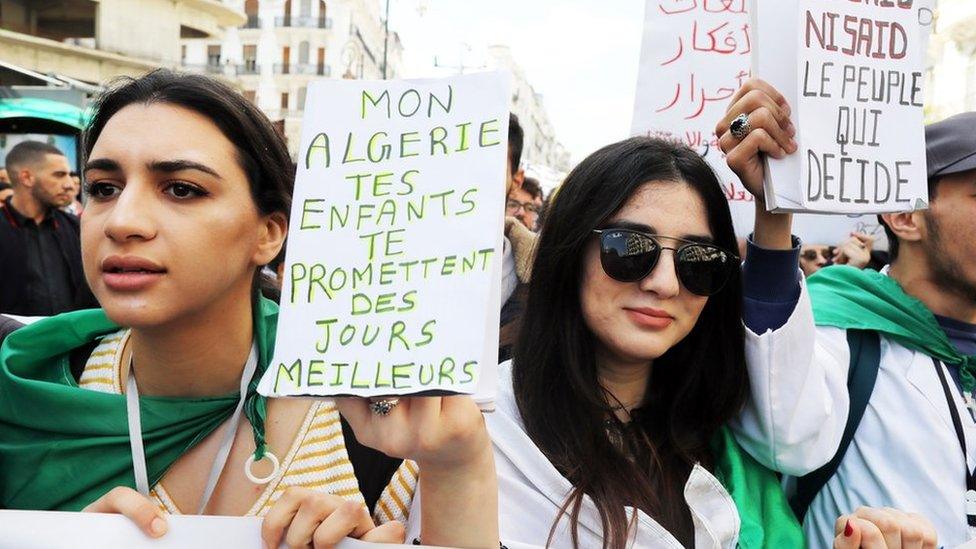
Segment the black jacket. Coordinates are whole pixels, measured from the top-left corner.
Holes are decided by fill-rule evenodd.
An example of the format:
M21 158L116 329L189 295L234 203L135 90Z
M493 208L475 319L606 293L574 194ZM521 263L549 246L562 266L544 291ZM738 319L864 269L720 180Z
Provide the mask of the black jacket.
M27 309L27 293L25 289L28 282L27 245L23 231L18 225L15 217L9 210L10 206L9 201L0 204L0 313L20 315L29 315L34 314ZM97 307L97 302L88 287L83 273L80 244L80 223L79 218L56 209L52 209L56 238L67 266L74 292L72 299L72 309L79 309Z
M6 337L15 330L23 326L20 322L0 314L0 346L1 346Z

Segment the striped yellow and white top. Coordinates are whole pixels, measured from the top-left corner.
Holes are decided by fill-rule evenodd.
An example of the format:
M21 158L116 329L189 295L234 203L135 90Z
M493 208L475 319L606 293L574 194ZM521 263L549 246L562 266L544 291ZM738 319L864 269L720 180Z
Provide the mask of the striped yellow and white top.
M287 489L294 486L320 490L350 500L365 503L345 447L338 411L332 403L316 403L310 409L295 439L281 463L280 471L249 510L246 516L264 516ZM79 382L80 387L107 393L122 394L124 383L122 376L122 354L130 336L130 330L121 330L103 338L90 356ZM378 524L394 520L405 521L417 480L417 466L407 460L398 470L377 503L375 516ZM157 484L149 494L164 512L175 514L182 513L169 496L162 484Z

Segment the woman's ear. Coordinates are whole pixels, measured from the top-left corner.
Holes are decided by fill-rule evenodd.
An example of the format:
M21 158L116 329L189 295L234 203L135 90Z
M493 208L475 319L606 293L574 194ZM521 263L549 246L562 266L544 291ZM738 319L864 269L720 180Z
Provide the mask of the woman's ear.
M917 242L923 239L924 223L923 216L921 211L914 211L912 212L904 212L885 214L881 216L884 221L901 242Z
M253 258L255 265L266 265L276 257L283 247L288 231L288 221L285 215L280 212L275 212L262 218L262 222L259 232L258 245Z

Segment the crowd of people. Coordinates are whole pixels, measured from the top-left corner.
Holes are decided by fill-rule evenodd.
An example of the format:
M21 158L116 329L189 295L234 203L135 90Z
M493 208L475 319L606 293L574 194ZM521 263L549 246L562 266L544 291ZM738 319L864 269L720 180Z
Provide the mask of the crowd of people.
M708 163L686 146L642 136L607 145L580 162L551 197L521 171L522 133L516 116L509 124L497 410L484 415L467 396L412 397L381 411L367 399L266 399L255 388L273 353L278 307L259 287L282 265L295 171L284 144L268 119L245 99L213 79L164 71L116 83L98 100L84 139L85 206L66 213L78 191L64 154L49 145L26 141L9 152L5 162L12 193L0 206L0 313L47 317L27 325L0 315L0 508L122 513L152 537L165 536L170 513L263 516L262 538L268 546L329 547L348 535L367 541L471 548L518 547L955 547L976 536L976 239L976 112L960 115L926 127L930 208L880 216L890 244L886 256L873 249L873 237L857 233L835 246L802 243L792 232L792 215L766 212L763 191L765 159L797 154L789 106L779 92L760 80L749 80L734 96L715 130L729 165L756 199L756 224L740 252L726 198ZM729 128L744 113L751 131L737 137Z

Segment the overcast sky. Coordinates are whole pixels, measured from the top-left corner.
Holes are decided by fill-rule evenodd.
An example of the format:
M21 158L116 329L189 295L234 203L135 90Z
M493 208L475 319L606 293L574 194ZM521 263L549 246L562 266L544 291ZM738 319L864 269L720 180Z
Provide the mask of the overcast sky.
M644 0L391 0L390 25L400 34L405 50L405 77L425 77L456 73L458 69L438 68L433 63L448 66L483 64L485 47L497 44L508 45L536 92L541 94L558 138L577 162L601 146L628 136L634 100L643 16Z

